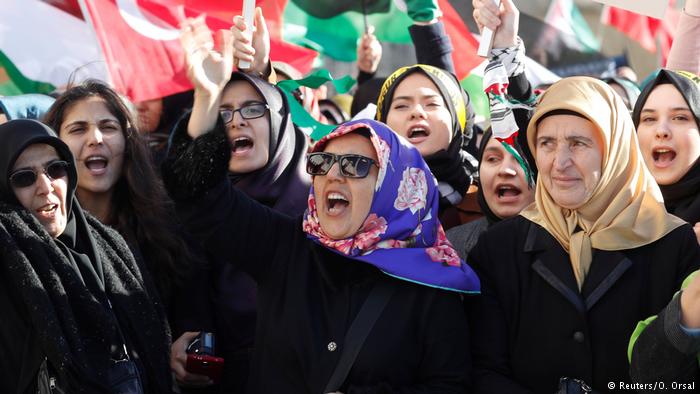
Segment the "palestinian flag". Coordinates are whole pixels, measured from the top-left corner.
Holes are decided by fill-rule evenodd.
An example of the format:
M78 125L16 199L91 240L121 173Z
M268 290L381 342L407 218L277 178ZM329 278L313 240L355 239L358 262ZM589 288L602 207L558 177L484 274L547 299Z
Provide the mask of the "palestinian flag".
M107 71L98 44L90 27L82 18L77 2L73 3L67 0L4 0L2 6L2 19L0 19L0 29L6 33L0 35L0 95L13 95L27 93L48 93L73 81L80 81L87 78L107 79Z

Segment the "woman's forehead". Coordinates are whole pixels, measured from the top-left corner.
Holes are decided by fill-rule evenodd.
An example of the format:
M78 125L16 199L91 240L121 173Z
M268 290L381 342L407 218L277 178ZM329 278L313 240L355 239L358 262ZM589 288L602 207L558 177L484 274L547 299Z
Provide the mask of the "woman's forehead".
M29 167L35 167L43 165L47 162L58 159L59 156L55 148L47 144L33 144L24 149L23 152L18 157L14 164L13 169Z
M246 81L241 80L234 82L225 89L222 96L222 105L238 106L241 104L252 101L262 102L266 101L253 85Z
M349 133L342 136L329 140L322 151L326 152L340 154L358 154L376 159L377 156L373 145L369 138L366 137L357 133Z

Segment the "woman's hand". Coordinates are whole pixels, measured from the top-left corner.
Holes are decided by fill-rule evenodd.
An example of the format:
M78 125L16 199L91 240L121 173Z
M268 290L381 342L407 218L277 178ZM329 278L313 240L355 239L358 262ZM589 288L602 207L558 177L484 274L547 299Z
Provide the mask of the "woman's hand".
M493 48L503 48L515 46L517 42L519 19L519 12L511 0L501 0L500 7L496 6L493 0L473 0L473 8L474 6L473 17L481 33L485 26L495 32L493 43Z
M258 76L267 76L270 60L270 38L262 12L261 8L257 7L255 11L255 17L254 26L247 26L243 17L239 15L234 17L231 29L233 36L234 59L237 66L242 61L246 61L250 63L250 68L241 70L248 73L253 73ZM252 35L246 34L248 30L252 30Z
M180 385L188 387L202 387L211 385L213 383L209 377L203 375L193 374L186 371L187 354L186 350L189 345L199 334L199 332L184 332L171 346L171 350L170 363L171 369L175 375L176 379Z
M204 20L204 15L195 18L188 18L181 25L181 44L185 54L188 78L194 86L196 92L205 93L211 96L218 96L223 88L229 80L233 66L233 36L229 30L221 30L216 33L216 47L211 33Z
M376 72L382 56L382 47L374 34L374 26L369 26L368 30L361 38L357 48L357 65L360 70L371 75Z

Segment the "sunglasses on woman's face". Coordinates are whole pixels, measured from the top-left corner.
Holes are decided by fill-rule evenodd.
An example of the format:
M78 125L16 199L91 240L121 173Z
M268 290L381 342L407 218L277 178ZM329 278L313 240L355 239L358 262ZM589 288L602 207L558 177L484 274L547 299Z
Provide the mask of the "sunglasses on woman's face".
M266 110L269 109L269 105L262 103L254 103L252 104L246 105L234 110L230 108L222 108L218 110L220 114L225 125L226 124L230 123L233 119L235 113L239 112L242 118L247 120L259 118L265 115Z
M372 159L361 155L354 154L338 155L332 153L322 152L311 153L307 157L307 173L311 175L326 175L330 170L335 162L339 162L339 169L341 174L346 177L353 178L363 178L367 176L372 165L380 166Z
M31 186L36 182L39 176L34 169L21 169L11 174L9 178L11 185L15 188L23 188ZM51 181L61 178L66 177L68 173L69 163L65 161L53 161L43 168L42 171Z

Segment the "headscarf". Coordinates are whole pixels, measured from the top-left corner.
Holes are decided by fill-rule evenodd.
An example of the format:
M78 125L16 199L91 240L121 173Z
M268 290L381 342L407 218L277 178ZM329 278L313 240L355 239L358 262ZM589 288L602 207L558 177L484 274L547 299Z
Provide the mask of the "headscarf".
M77 175L74 158L66 144L47 126L37 121L21 119L9 121L0 127L0 212L8 231L14 238L12 242L18 249L11 261L6 261L11 280L22 285L20 295L29 313L30 323L36 332L39 346L70 391L92 386L92 392L98 391L108 374L115 345L121 343L116 316L108 306L107 295L117 311L121 311L120 319L127 341L138 354L150 379L151 387L156 392L165 392L169 383L168 369L159 368L167 365L169 334L160 303L150 282L145 282L137 265L122 239L108 233L97 235L102 229L96 219L85 217L75 197ZM30 212L21 207L15 196L9 181L11 170L19 155L32 144L46 144L55 148L60 158L70 163L66 200L68 220L65 231L53 240Z
M328 141L352 132L365 131L369 133L371 142L377 153L379 170L372 203L365 222L354 236L336 241L325 234L319 223L313 186L308 195L308 207L303 225L303 229L311 240L346 257L373 265L388 275L427 286L465 293L479 293L479 280L473 270L461 260L447 239L438 218L438 194L437 183L417 149L396 134L384 124L370 120L359 120L345 123L323 138L313 147L315 152L323 150Z
M683 177L672 185L660 185L666 208L671 213L693 224L700 222L700 160L697 160ZM647 83L638 100L634 109L633 116L634 125L638 126L640 122L641 112L647 100L653 89L662 84L672 84L682 95L694 117L697 124L700 128L700 79L697 75L682 71L674 71L662 69L651 82Z
M289 215L296 215L303 211L306 205L306 197L310 183L310 178L305 169L305 157L308 145L307 139L303 133L294 127L289 110L289 106L284 95L277 87L255 77L239 72L234 72L230 81L245 81L251 84L266 102L270 109L269 154L269 159L266 165L262 168L246 174L231 174L231 179L238 189L257 201Z
M8 120L19 119L41 119L48 110L55 100L53 97L41 94L24 94L24 95L0 97L0 109L6 116Z
M480 183L477 193L477 200L481 210L488 222L489 226L503 220L491 210L485 198L482 185ZM489 127L483 135L482 139L481 139L478 152L479 168L480 169L483 162L483 157L486 147L491 139L492 137L492 129ZM531 155L527 146L523 149L520 144L520 134L517 139L515 139L513 143L516 149L522 152L528 151L528 154L523 154L521 155L527 163L528 169L535 169L536 165L528 160ZM531 172L536 176L536 172L532 171ZM525 179L525 183L528 184L527 179ZM510 152L506 152L506 154L511 154ZM529 185L530 188L533 185Z
M473 130L474 114L469 97L462 88L454 75L438 68L432 66L419 64L413 66L400 68L387 78L383 85L378 98L376 120L386 123L395 91L398 85L408 76L417 72L421 72L435 84L442 96L452 117L452 139L447 149L439 151L424 158L434 175L441 184L440 209L458 204L464 196L476 173L478 164L475 158L464 150L472 136Z
M614 83L622 87L627 97L626 97L629 103L630 110L635 107L635 104L640 94L640 89L637 84L624 77L611 76L601 79L605 82L609 84Z
M540 97L536 110L529 124L527 136L529 146L536 158L536 141L538 121L551 112L561 110L572 111L591 121L601 133L604 142L600 180L591 194L581 207L571 210L559 206L547 191L539 177L536 186L535 202L520 214L527 219L540 225L552 235L568 253L577 282L580 290L590 268L593 248L603 250L622 250L635 248L652 243L683 224L681 220L667 213L663 205L661 193L653 177L643 162L632 120L622 100L610 86L599 80L587 77L570 77L556 82Z

